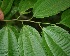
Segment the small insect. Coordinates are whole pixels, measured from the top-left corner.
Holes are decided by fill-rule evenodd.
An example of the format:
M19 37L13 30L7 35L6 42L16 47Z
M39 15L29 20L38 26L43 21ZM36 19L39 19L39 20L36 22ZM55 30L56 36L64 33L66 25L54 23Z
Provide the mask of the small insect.
M4 15L1 9L0 10L0 20L4 20Z

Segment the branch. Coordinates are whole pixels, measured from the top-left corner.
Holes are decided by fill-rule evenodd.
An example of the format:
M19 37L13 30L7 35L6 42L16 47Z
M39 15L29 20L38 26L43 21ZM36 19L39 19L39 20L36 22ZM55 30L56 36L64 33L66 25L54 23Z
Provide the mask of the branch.
M20 20L15 19L11 20L3 20L1 21L10 22L15 21L26 22L30 22L40 24L50 24L52 23L47 23L37 22L30 20ZM55 24L59 24L61 23L57 23Z

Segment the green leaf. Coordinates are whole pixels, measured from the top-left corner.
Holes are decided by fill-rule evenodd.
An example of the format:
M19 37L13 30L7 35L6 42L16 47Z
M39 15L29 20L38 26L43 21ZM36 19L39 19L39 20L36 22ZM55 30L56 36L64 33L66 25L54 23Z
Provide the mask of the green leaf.
M46 43L46 40L45 40L43 32L42 33L42 40L41 45L42 45L44 50L46 54L46 56L48 55L49 56L54 56L49 47ZM45 37L46 37L46 36L45 35Z
M32 1L34 0L21 0L19 4L19 10L20 14L26 14L28 12L24 12L30 8L32 8L34 4L36 1L37 0Z
M22 30L20 32L20 36L18 40L19 46L19 48L20 56L46 56L44 51L40 43L40 38L41 38L37 30L30 26L23 26Z
M68 8L70 7L70 0L38 0L37 4L36 2L33 9L34 16L33 14L33 16L37 18L42 18L52 16L57 14L61 12L62 11L63 11Z
M17 6L18 7L21 0L14 0L14 4L13 2L14 6Z
M46 43L45 46L46 46L47 44L48 48L47 47L45 48L51 50L50 55L52 52L54 56L70 56L70 34L65 30L60 27L56 26L49 26L46 28L45 26L43 29L43 35ZM49 52L49 51L48 50L48 52Z
M61 19L62 19L60 22L60 23L70 28L70 9L67 10L62 13Z
M11 11L7 17L5 19L9 20L10 19L11 19L14 14L18 11L18 7L13 7Z
M0 0L0 6L1 8L2 1Z
M9 12L12 6L14 0L3 0L1 7L2 11L3 10L5 16L8 12Z
M3 0L2 3L1 8L3 12L6 8L10 0Z
M18 27L14 26L15 27L8 25L12 30L13 31L15 36L16 36L16 37L18 41L19 33Z
M11 28L8 26L3 27L0 31L0 56L19 56L18 49L18 43L15 35Z

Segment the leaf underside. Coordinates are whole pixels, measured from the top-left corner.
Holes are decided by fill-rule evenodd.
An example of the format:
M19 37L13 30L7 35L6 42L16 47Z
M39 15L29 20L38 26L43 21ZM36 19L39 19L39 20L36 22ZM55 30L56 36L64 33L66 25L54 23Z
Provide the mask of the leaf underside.
M11 29L10 27L6 26L7 27L3 27L0 31L0 56L19 56L18 53L19 55L18 50L18 43L16 37L14 33Z
M48 26L46 29L44 26L43 31L43 36L45 40L46 43L45 48L47 44L49 51L47 51L49 54L50 49L52 51L50 52L52 55L52 52L54 56L70 56L70 34L68 32L61 28L57 26Z
M19 46L20 56L46 56L44 51L41 45L39 40L40 38L40 36L38 32L36 31L38 30L36 30L30 26L23 26L23 27L20 33L21 33L19 39L18 40Z

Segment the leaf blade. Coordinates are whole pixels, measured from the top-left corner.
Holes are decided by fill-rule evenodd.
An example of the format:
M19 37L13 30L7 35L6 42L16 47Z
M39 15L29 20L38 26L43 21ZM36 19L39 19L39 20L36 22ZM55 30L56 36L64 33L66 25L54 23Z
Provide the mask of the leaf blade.
M62 19L60 22L60 23L70 28L70 9L67 10L62 13L61 19Z
M38 0L38 1L35 5L33 9L34 16L33 14L33 16L38 18L42 18L52 16L57 14L61 12L62 11L63 11L68 8L70 7L70 0Z
M3 0L2 3L1 8L3 11L4 15L6 15L10 10L12 6L14 0Z
M68 32L61 28L57 26L50 26L46 28L43 28L44 34L43 32L46 42L54 56L70 56L70 46L69 48L70 44L70 34ZM60 54L59 55L59 53L60 53Z
M20 48L23 49L22 52L23 52L25 53L21 55L21 56L25 55L23 56L28 56L26 55L31 56L46 56L42 47L38 40L40 39L37 39L41 37L40 36L38 32L33 28L29 26L23 26L22 30L21 31L22 35L21 33L21 37L18 38L20 38L19 41L21 39L22 42ZM21 50L19 51L21 52ZM26 33L25 34L25 32L26 32ZM20 41L19 42L20 44ZM22 47L21 48L21 46L22 46Z
M12 31L10 27L6 26L0 30L0 34L1 32L0 36L1 36L0 39L1 40L0 43L0 55L5 56L19 56L18 53L19 55L18 50L18 43L16 39L16 37L13 31ZM2 34L3 35L1 35L1 34Z
M34 4L36 1L37 0L31 1L33 0L21 0L19 4L19 13L22 14L26 14L26 12L24 12L30 8L32 8Z

